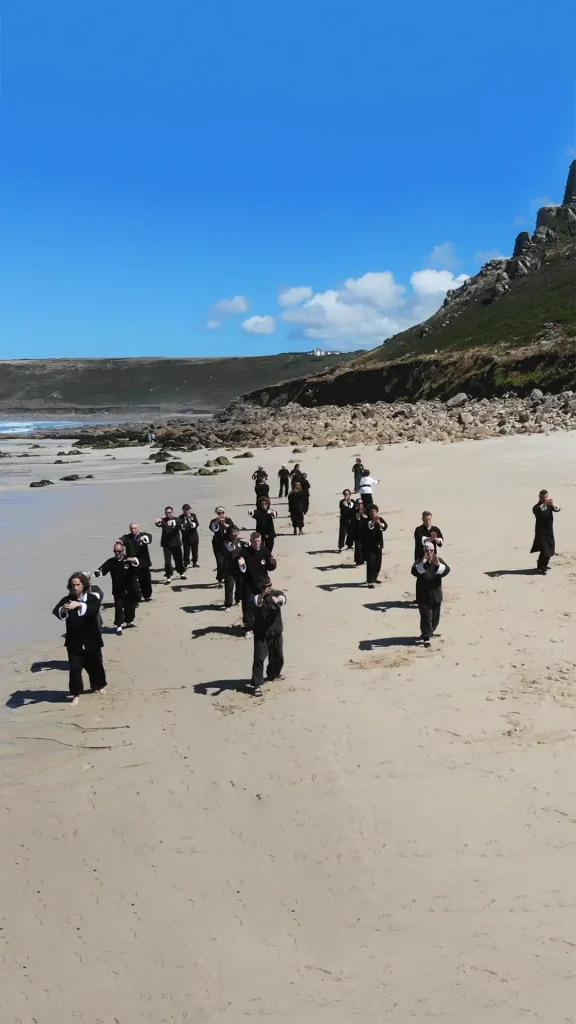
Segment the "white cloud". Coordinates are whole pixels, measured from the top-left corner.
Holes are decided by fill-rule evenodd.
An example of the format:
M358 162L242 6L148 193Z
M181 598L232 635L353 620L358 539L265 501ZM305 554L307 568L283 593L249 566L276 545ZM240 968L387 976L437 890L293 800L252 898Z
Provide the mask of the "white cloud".
M411 290L396 282L390 272L369 272L356 279L348 278L340 288L315 294L302 305L294 309L289 309L281 314L283 320L295 327L293 337L338 342L339 347L353 348L373 345L428 318L440 307L448 290L460 286L468 277L463 274L456 276L449 271L428 268L413 273L410 279Z
M275 331L275 318L269 315L262 316L254 315L242 322L242 327L249 333L255 334L270 335Z
M279 296L278 300L280 305L284 307L296 305L312 297L313 289L309 286L295 286L285 288L279 292Z
M206 324L206 330L216 330L221 326L221 322L217 320L209 319Z
M449 241L435 245L427 257L426 261L428 266L434 268L442 270L448 270L456 268L462 262L457 258L456 249L453 243Z
M493 248L494 249L478 250L473 256L474 261L482 265L494 259L503 259L504 257L502 253L497 249Z
M223 299L219 300L213 304L214 310L222 314L246 313L249 307L249 301L244 295L237 295L230 299Z

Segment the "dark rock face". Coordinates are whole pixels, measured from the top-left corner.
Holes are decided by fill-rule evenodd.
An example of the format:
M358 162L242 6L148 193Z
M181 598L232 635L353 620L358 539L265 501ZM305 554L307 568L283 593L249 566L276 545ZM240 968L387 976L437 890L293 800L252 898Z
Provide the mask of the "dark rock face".
M178 461L166 463L166 473L184 472L189 471L190 467L186 463Z
M38 488L53 485L53 482L47 479L43 479L38 481L32 481L29 485L30 488Z
M563 205L576 204L576 160L574 160L571 165L569 172L563 201Z

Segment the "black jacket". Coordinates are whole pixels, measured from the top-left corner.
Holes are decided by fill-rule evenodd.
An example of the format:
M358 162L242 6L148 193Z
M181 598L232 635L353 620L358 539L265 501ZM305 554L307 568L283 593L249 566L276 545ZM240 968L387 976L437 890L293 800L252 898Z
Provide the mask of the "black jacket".
M112 556L104 562L97 571L103 576L110 574L112 583L112 592L114 597L136 596L138 592L136 584L136 571L138 567L129 562L125 559L119 560Z
M191 539L196 539L199 527L199 522L195 513L189 512L187 514L183 513L179 516L177 521L181 532Z
M238 564L238 559L245 554L245 544L239 540L235 542L227 541L224 545L224 562L225 570L228 575L240 576L240 568Z
M274 521L277 514L267 509L257 508L248 514L255 520L255 527L262 537L267 539L276 537Z
M344 522L349 523L353 518L355 511L354 501L351 498L348 502L346 499L341 499L339 503L339 507L340 519Z
M251 586L254 593L259 591L262 580L271 572L275 570L277 563L270 551L262 544L258 551L249 545L245 545L242 554L246 564L245 572L248 584Z
M76 599L69 594L60 600L53 610L55 616L66 624L65 645L69 652L80 653L85 650L99 650L103 645L99 624L100 612L100 601L95 594L87 593L85 601L80 602L85 606L85 611L80 615L80 609L75 609L69 612L60 611L67 602Z
M142 532L137 535L129 533L120 538L124 545L128 556L138 558L139 562L138 568L151 568L151 557L149 551L149 546L152 541L152 534Z
M554 520L554 512L560 511L559 506L546 506L543 508L541 504L537 503L532 510L535 517L535 536L531 549L531 553L540 552L547 557L552 557L555 553Z
M288 482L290 478L290 471L286 468L281 468L278 472L279 479L283 482Z
M212 544L215 549L223 549L224 544L230 539L230 532L234 527L233 521L227 516L222 522L216 517L210 521L209 528L212 533Z
M274 635L279 635L283 633L282 610L283 605L278 605L271 600L271 596L280 597L284 597L284 606L287 601L283 592L276 590L272 590L269 595L261 598L259 594L255 594L253 599L254 609L254 623L253 630L255 639L261 640Z
M418 604L431 605L441 604L443 598L442 587L442 580L450 573L450 567L439 558L440 566L444 566L443 571L439 574L439 567L429 563L416 562L412 567L411 572L416 579L416 600Z
M162 529L161 540L161 548L176 548L181 547L181 535L177 517L174 515L170 520L175 526L169 526L165 516L155 524Z
M369 517L362 518L362 546L364 550L382 549L384 541L383 536L389 525L382 519L382 524L373 524Z
M429 529L423 524L417 526L414 532L414 540L415 544L414 555L414 561L417 562L421 560L424 552L423 543L424 539L432 540L430 536L432 532L436 533L438 539L443 540L443 535L441 531L438 527L431 525ZM438 545L433 540L435 553Z

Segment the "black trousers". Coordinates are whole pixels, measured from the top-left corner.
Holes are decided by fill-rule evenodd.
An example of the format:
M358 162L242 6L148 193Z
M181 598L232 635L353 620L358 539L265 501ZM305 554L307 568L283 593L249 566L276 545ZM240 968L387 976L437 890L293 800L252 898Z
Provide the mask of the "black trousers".
M267 535L262 537L262 541L265 547L272 553L274 546L276 537L273 535L271 536Z
M365 560L363 550L361 538L362 537L356 536L354 542L354 561L357 566L363 565Z
M284 497L288 497L289 486L289 482L286 480L280 480L278 497L280 498Z
M382 564L382 548L368 549L366 552L366 580L368 584L376 582L380 573Z
M264 664L268 658L267 680L271 681L277 678L281 674L284 663L283 648L283 637L281 633L267 636L263 639L254 638L254 653L251 682L254 687L262 686L264 678Z
M69 690L72 695L76 696L82 693L84 688L82 671L85 670L88 676L91 689L96 690L104 689L107 683L102 657L102 648L92 650L86 650L78 652L68 651L69 665Z
M373 498L373 493L366 493L361 496L363 503L365 512L367 512L374 503Z
M217 582L224 582L225 576L225 558L224 553L221 548L213 545L213 549L216 563L216 572Z
M180 545L176 547L164 547L164 559L165 575L170 580L173 574L172 561L173 560L176 571L179 575L182 575L184 571L183 559L181 546Z
M224 601L225 607L231 607L235 604L239 604L242 599L244 578L232 573L226 573L224 580Z
M253 602L254 592L253 587L248 580L243 578L242 599L243 627L246 632L253 630L254 624L254 607Z
M537 564L537 568L540 570L547 570L549 565L550 560L550 556L540 552L538 557Z
M420 616L420 622L421 636L425 639L430 639L439 625L441 609L441 603L437 603L432 605L420 603L418 605Z
M349 548L352 548L354 544L353 527L353 521L340 519L338 542L338 548L341 549L345 546Z
M152 591L151 572L149 567L142 567L137 569L137 577L142 599L146 601L150 599L152 595Z
M134 592L121 595L114 595L114 606L115 610L114 621L114 626L120 626L125 623L128 624L134 621L136 609L136 594Z
M198 533L188 535L183 533L183 559L185 566L189 565L192 560L192 566L196 566L198 562L198 554L199 546Z

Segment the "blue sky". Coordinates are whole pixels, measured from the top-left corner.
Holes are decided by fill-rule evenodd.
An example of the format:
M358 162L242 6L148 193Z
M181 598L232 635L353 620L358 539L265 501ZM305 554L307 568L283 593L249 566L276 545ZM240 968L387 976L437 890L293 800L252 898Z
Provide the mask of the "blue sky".
M510 252L517 230L533 227L535 208L547 200L560 201L570 160L576 155L575 4L566 2L347 2L282 0L181 2L29 0L5 5L2 17L2 238L0 256L0 357L155 355L189 356L251 354L324 348L364 348L434 311L455 277L475 272L486 255Z

